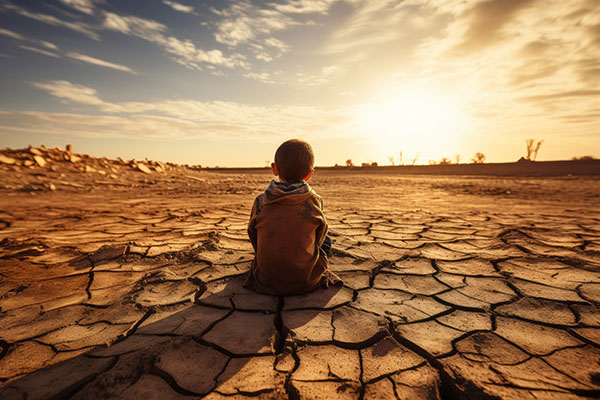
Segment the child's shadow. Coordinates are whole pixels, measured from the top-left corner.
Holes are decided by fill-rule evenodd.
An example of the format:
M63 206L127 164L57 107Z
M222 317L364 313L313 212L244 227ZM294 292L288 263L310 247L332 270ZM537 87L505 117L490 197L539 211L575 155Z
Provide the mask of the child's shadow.
M134 333L107 347L98 348L48 368L31 373L0 388L0 396L4 399L99 398L170 398L174 395L203 396L215 390L224 395L272 393L276 398L283 389L285 378L294 368L295 362L285 338L293 337L321 315L321 309L329 308L345 289L339 287L323 289L301 296L280 297L258 294L242 287L243 277L239 276L228 280L208 283L204 291L195 297L194 304L183 306L171 314L159 309L141 324Z

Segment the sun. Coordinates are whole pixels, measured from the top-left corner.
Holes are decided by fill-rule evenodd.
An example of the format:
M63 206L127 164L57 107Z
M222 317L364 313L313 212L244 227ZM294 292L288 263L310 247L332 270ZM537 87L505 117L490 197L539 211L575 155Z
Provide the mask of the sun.
M427 156L442 154L452 157L462 134L466 127L466 118L458 99L446 93L423 87L398 87L384 90L368 102L361 105L358 113L359 125L362 132L377 148L378 156L383 159L388 155L393 154L397 155L399 151L414 155L419 154Z

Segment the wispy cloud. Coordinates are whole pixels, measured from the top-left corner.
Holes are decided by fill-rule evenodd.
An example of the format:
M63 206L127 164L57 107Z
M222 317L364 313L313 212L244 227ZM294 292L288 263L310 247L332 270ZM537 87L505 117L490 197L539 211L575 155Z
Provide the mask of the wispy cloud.
M194 7L185 5L177 2L167 0L163 0L163 4L170 6L173 9L180 12L190 14L196 14Z
M389 42L405 35L405 31L409 26L410 20L406 19L407 11L402 2L395 0L381 0L375 1L361 0L348 1L353 9L352 13L332 35L325 47L325 52L335 54L351 52L357 49L363 49Z
M94 0L60 0L61 3L67 6L75 9L85 14L92 15L94 12L95 7Z
M44 49L23 44L19 46L20 48L40 54L52 57L59 58L63 56L72 59L90 64L127 72L132 74L136 74L138 73L126 66L111 62L87 55L75 52L65 51L61 50L58 46L53 43L47 41L32 39L18 33L4 29L0 29L0 34L8 36L24 42L32 43L47 49ZM46 50L48 49L53 50L53 51Z
M53 26L62 27L81 33L95 40L100 40L99 36L88 24L78 21L66 21L51 15L30 11L18 5L9 2L0 3L0 10L7 12L12 12L27 18L33 19Z
M269 62L290 50L290 46L282 41L272 36L274 33L282 31L294 26L303 25L300 21L294 18L294 15L303 14L326 14L335 0L291 0L281 3L267 3L258 5L246 0L233 3L230 7L222 9L211 8L214 14L222 18L216 24L215 41L233 47L244 44L249 45L249 49L254 52L257 59Z
M109 68L118 70L126 72L133 74L137 74L138 73L126 66L106 61L93 57L87 55L74 52L67 52L66 56L71 58L77 60L91 64Z
M38 53L44 55L56 58L60 58L60 56L52 52L45 50L26 45L20 45L19 47L25 50L26 50Z
M14 39L21 40L26 40L26 38L22 35L20 34L6 29L0 28L0 35L2 35L10 37Z
M84 136L135 137L139 139L167 138L182 139L200 137L218 137L222 139L234 139L242 136L247 140L261 140L267 137L287 137L291 135L316 137L346 135L355 111L350 108L330 108L299 106L257 106L233 102L217 101L205 102L190 100L169 100L149 102L123 102L113 103L102 100L97 91L93 88L64 81L52 81L48 82L32 82L33 86L46 92L66 103L77 104L91 107L95 112L100 111L111 115L71 114L16 112L0 112L1 126L8 130L34 132L42 132L48 129L48 133L73 134Z
M135 36L154 43L160 46L179 63L191 69L196 69L200 70L202 64L208 64L230 68L234 68L238 67L247 68L247 64L242 56L238 54L227 56L220 50L216 49L210 50L199 49L191 40L187 39L181 40L173 36L167 36L165 33L168 29L165 25L155 21L132 16L124 16L110 12L105 12L103 24L105 28L120 32L124 34Z
M322 14L327 13L332 4L338 0L288 0L287 2L279 4L273 4L274 9L278 11L283 13L294 14L314 14L312 13Z
M109 103L102 101L98 96L96 89L82 85L74 84L68 81L60 80L61 81L38 82L31 82L32 86L45 91L54 96L67 103L83 104L97 107L104 111L119 111L121 107L116 107Z

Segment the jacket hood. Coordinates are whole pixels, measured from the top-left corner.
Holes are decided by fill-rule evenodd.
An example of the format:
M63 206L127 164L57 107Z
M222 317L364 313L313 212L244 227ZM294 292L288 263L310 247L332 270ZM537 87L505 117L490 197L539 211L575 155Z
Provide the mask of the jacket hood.
M313 191L307 182L303 181L292 183L291 184L279 182L272 180L270 184L265 191L265 204L276 202L286 202L292 203L304 201L306 198L310 196Z

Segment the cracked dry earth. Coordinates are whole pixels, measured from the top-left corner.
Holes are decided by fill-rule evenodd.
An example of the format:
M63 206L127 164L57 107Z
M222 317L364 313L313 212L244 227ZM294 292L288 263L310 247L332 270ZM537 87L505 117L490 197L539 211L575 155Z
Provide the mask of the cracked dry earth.
M324 289L303 296L275 297L253 293L240 286L253 254L245 232L251 202L271 178L263 171L243 175L188 171L185 192L167 188L173 177L141 178L134 188L86 185L79 174L78 190L28 193L4 190L1 197L0 230L0 399L95 399L100 398L189 399L281 399L579 399L600 397L600 188L598 178L515 178L419 177L318 171L310 184L323 196L335 248L330 267L346 281L344 287Z

